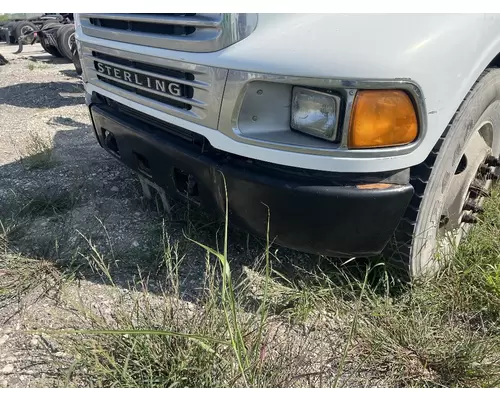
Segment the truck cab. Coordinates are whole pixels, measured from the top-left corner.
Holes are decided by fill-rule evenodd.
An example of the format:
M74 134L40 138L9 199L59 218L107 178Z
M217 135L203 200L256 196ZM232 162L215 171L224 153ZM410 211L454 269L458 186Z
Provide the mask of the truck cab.
M437 271L443 254L448 256L480 216L483 204L497 178L500 150L500 72L500 24L498 15L420 14L352 15L340 14L193 14L75 14L77 45L89 110L98 143L108 152L139 174L141 180L174 197L185 198L223 216L228 209L230 221L254 234L269 238L275 243L298 250L330 256L351 257L383 255L412 279Z

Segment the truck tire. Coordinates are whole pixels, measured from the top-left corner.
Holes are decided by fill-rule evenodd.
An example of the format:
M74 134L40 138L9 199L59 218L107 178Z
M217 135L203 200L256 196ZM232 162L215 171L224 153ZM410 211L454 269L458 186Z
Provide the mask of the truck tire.
M4 41L7 43L9 43L9 32L8 30L4 30L2 36L0 40ZM16 24L16 22L9 22L5 24L4 24L2 28L10 30L12 26Z
M82 69L81 62L79 57L77 45L75 40L72 44L71 53L72 51L72 58L75 69L78 75L82 75L83 70Z
M45 41L41 38L40 39L40 43L43 49L48 53L56 57L61 58L63 57L59 51L55 46L51 45ZM55 22L50 21L52 22L48 22L43 25L42 30L47 30L55 28L56 28L63 25L62 24Z
M5 58L1 53L0 55L0 66L5 65L9 63L7 59L5 59Z
M47 44L42 41L40 42L43 49L48 53L54 56L59 58L63 58L63 57L57 48L51 45Z
M57 25L62 26L62 24L54 20L47 20L42 22L42 26L41 29L49 29L50 27L59 26Z
M28 33L29 32L33 32L37 30L37 27L32 23L28 21L20 21L15 27L14 31L16 40L22 35L24 35ZM30 43L33 38L33 36L31 36L31 40L28 38L25 39L24 43Z
M17 40L16 41L15 33L15 29L18 22L14 22L11 26L9 36L7 39L7 43L11 44L15 44Z
M415 193L406 212L395 233L396 249L392 248L391 261L396 266L404 266L403 272L407 279L419 279L432 275L449 259L457 245L477 219L483 202L496 178L495 174L498 170L498 158L500 154L500 69L487 69L479 78L464 100L443 134L426 160L411 170L411 183L414 187Z
M72 53L71 49L75 36L75 26L72 24L67 24L62 26L61 26L57 32L57 39L59 52L67 59L72 62Z
M64 25L62 24L57 22L51 21L47 22L45 22L42 26L41 30L47 30L55 28L61 27Z

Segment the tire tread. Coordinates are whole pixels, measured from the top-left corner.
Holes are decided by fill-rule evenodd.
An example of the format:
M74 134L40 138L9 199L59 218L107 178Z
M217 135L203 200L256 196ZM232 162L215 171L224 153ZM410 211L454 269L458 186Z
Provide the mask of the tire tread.
M443 134L439 139L426 159L420 164L415 166L410 169L410 183L414 188L415 192L399 224L394 233L392 242L388 247L388 260L389 264L396 267L404 273L404 280L411 279L411 274L410 267L413 237L421 204L424 198L425 191L438 156L443 143L456 118L462 110L464 104L476 87L476 86L493 68L488 68L481 74L467 94L447 126Z

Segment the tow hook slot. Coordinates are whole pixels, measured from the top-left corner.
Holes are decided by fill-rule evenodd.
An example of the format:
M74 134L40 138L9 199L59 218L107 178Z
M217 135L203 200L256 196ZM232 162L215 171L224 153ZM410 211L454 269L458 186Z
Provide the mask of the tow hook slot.
M114 135L110 131L103 129L104 142L106 147L118 156L120 157L120 154L118 144Z
M134 151L133 154L136 159L139 171L140 171L146 175L151 178L152 177L152 173L148 159L142 155Z
M196 179L193 175L181 170L177 168L174 168L173 176L176 188L180 193L189 197L198 197L198 185Z

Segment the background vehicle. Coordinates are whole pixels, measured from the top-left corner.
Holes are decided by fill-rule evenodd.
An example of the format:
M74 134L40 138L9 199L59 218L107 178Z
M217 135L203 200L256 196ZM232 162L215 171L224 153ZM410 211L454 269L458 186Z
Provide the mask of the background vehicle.
M19 46L17 53L22 52L23 44L32 44L39 41L46 52L57 57L64 57L72 62L72 56L71 49L74 38L75 30L73 20L73 14L63 13L58 14L45 14L25 20L17 20L6 23L0 28L0 37L12 44L17 43Z
M77 14L77 35L87 99L99 143L115 157L138 172L144 181L153 181L171 195L187 198L224 214L226 187L231 221L256 234L265 236L270 212L270 237L276 242L295 249L334 256L369 256L386 252L392 263L403 266L411 278L436 271L442 253L449 254L481 213L483 201L497 177L500 149L500 23L498 15L440 15L190 14Z

